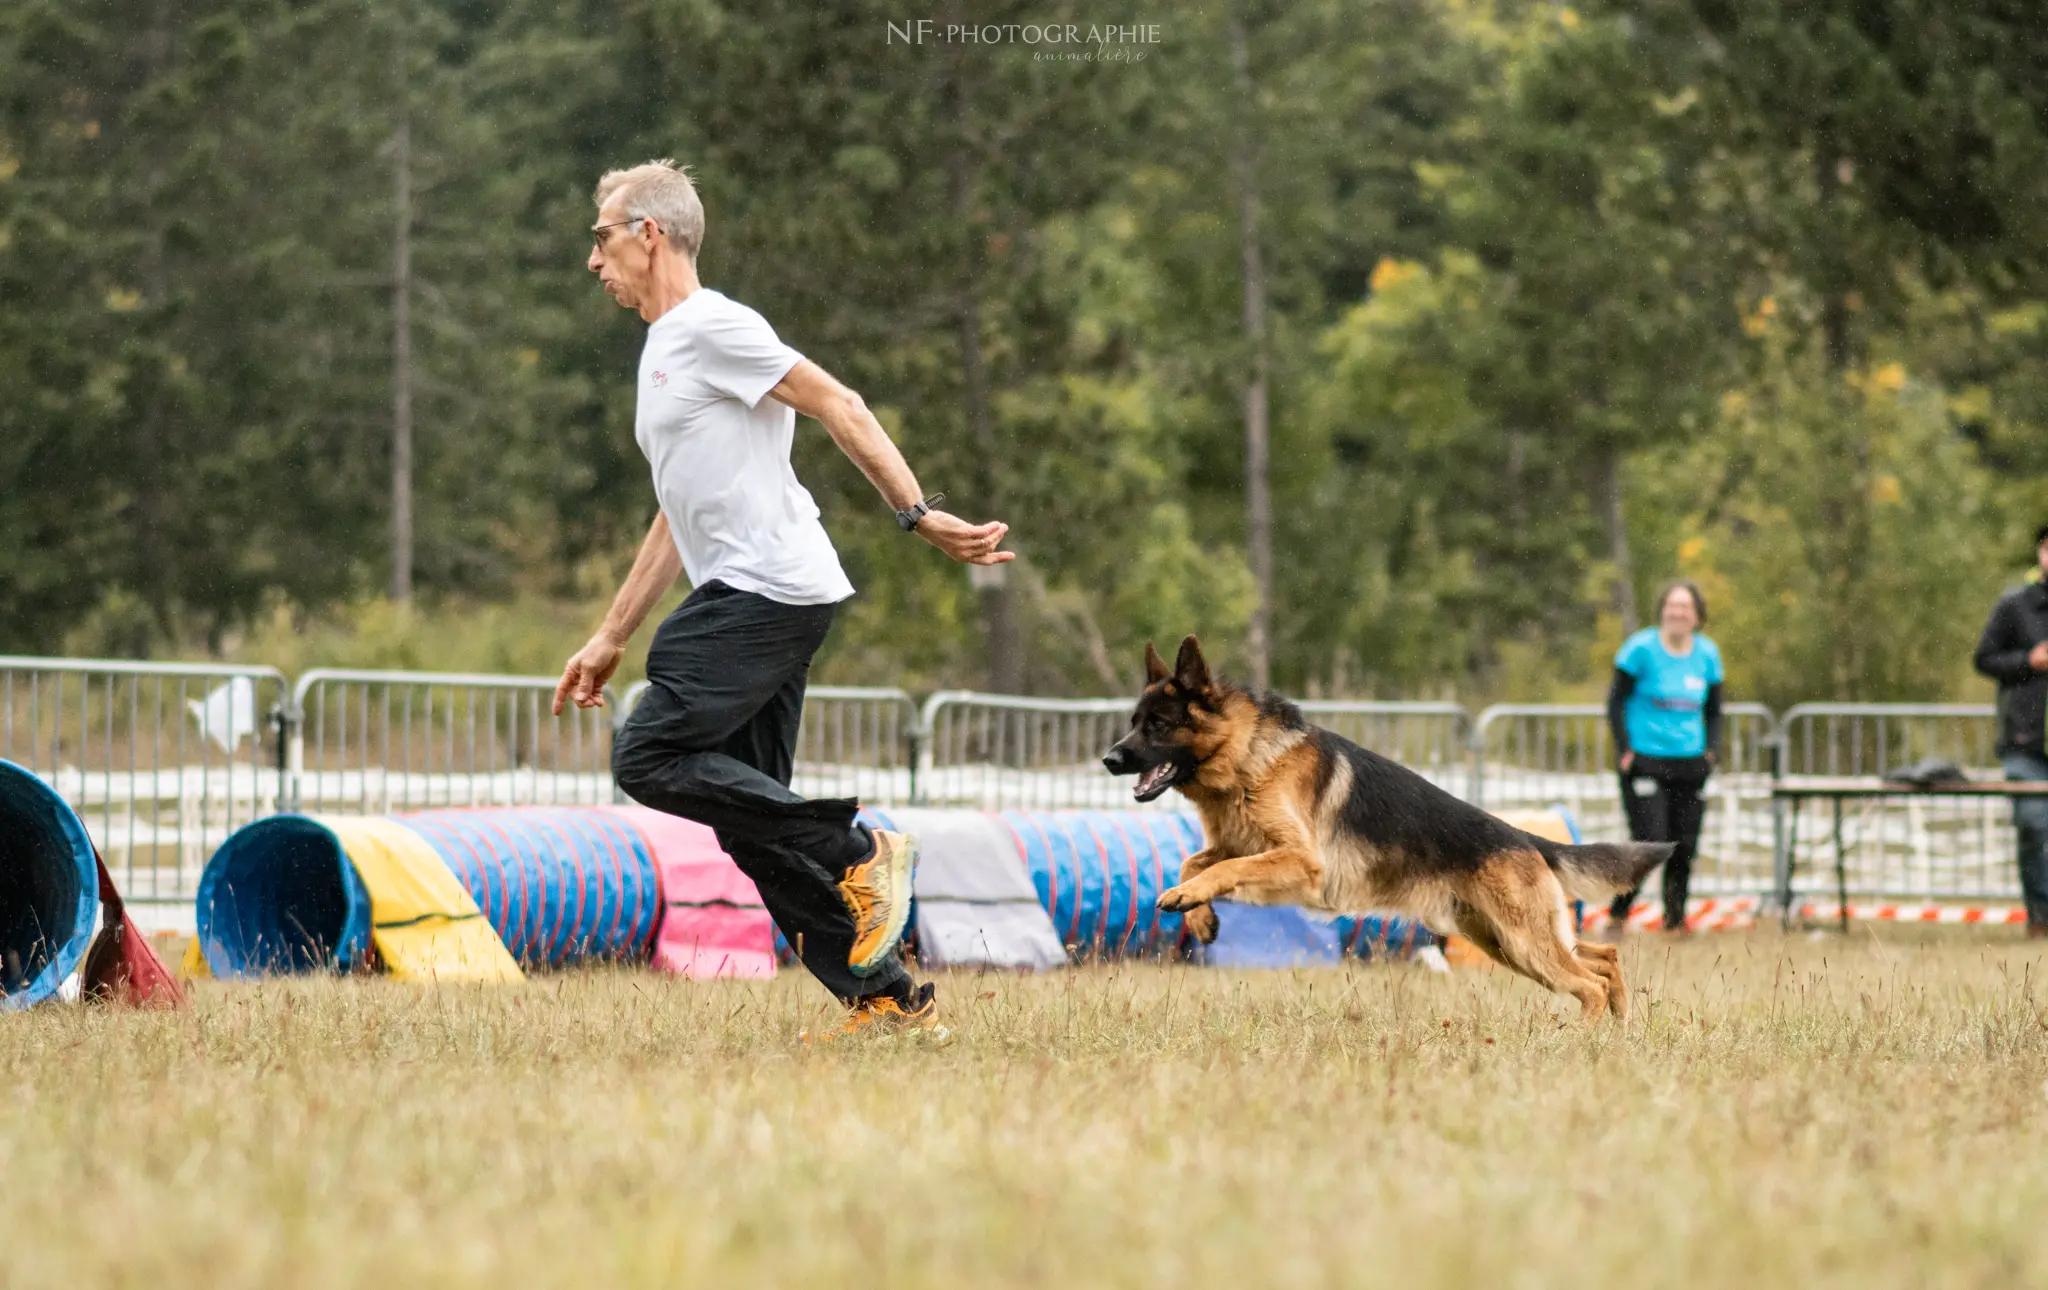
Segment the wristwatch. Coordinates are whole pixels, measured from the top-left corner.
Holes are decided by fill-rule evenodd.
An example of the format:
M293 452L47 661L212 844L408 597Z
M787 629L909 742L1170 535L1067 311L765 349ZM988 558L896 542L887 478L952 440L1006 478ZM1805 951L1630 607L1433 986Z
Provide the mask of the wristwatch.
M896 510L895 514L899 526L906 532L914 531L921 520L944 499L945 493L939 492L927 497L908 508Z

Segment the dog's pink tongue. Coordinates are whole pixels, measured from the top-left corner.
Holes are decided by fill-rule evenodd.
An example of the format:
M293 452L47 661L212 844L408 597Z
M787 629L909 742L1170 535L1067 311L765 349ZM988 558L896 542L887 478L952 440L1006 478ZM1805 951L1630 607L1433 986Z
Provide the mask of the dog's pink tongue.
M1165 763L1148 769L1142 773L1134 789L1134 795L1141 796L1163 783L1171 772L1171 763Z

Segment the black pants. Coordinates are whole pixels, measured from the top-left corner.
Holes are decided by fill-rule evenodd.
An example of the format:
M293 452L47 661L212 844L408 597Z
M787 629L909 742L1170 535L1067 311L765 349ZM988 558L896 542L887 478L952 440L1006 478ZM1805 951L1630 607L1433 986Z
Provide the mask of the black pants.
M1637 756L1630 772L1620 774L1621 795L1632 838L1637 841L1678 843L1676 849L1663 866L1663 903L1667 928L1685 915L1691 869L1695 858L1704 817L1703 791L1710 767L1704 758L1662 759ZM1631 891L1614 899L1609 915L1616 920L1625 920L1638 891Z
M612 769L620 789L645 806L706 824L757 888L772 917L813 975L842 1000L908 993L910 978L893 958L870 977L854 976L847 964L856 928L835 886L849 868L871 854L872 838L855 821L858 803L850 799L804 800L789 789L808 667L832 624L834 605L791 606L713 582L697 589L659 626L648 655L648 687L615 740Z

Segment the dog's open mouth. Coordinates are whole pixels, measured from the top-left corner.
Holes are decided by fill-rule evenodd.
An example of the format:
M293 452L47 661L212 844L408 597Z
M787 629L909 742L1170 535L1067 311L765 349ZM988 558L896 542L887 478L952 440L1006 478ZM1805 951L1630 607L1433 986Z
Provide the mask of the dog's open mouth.
M1151 801L1172 786L1178 779L1178 767L1170 760L1145 769L1140 775L1134 788L1134 797L1139 801Z

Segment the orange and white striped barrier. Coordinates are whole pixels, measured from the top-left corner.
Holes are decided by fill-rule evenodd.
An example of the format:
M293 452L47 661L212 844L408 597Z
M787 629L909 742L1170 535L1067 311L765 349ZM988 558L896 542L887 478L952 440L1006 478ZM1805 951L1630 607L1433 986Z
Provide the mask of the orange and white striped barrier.
M2022 907L1971 907L1925 904L1917 905L1851 904L1847 907L1849 919L1860 920L1946 924L2023 925L2027 920ZM1800 918L1815 920L1839 920L1842 908L1837 904L1808 903L1799 907Z
M1687 927L1695 931L1738 930L1752 926L1758 919L1762 902L1757 896L1696 899L1688 902ZM1626 924L1634 930L1654 930L1664 926L1661 901L1645 901L1632 905ZM1611 920L1608 910L1587 907L1582 918L1582 930L1591 931L1605 928Z
M2023 907L1919 904L1852 903L1847 907L1850 920L1951 925L2020 926L2027 922ZM1705 898L1688 902L1687 928L1694 931L1742 930L1754 925L1762 913L1762 900L1753 897ZM1650 901L1638 903L1631 908L1626 924L1633 930L1655 930L1663 926L1661 902ZM1806 902L1796 909L1798 920L1824 922L1841 920L1841 908L1837 903ZM1588 932L1604 929L1611 920L1607 910L1586 908L1581 929Z

